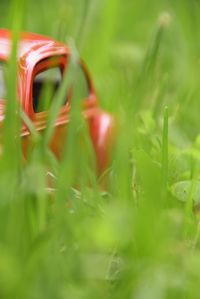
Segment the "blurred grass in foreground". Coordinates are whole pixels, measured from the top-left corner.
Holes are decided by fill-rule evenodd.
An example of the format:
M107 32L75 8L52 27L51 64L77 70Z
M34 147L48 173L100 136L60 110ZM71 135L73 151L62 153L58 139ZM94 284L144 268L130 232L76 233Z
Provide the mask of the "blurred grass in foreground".
M194 0L160 1L141 1L94 0L44 1L15 1L0 1L1 16L0 27L12 27L15 32L11 59L9 67L8 99L4 135L5 152L0 161L0 298L53 298L163 298L199 298L200 261L199 220L200 187L199 178L200 173L199 68L199 45L200 11L199 2ZM73 121L70 128L70 136L66 145L66 158L60 166L50 154L46 146L51 130L51 121L44 142L35 134L35 147L25 167L21 165L20 139L15 137L19 129L19 118L15 112L18 108L15 97L16 71L15 59L17 39L20 29L46 34L65 41L70 35L74 40L78 50L88 64L98 92L102 107L112 112L118 121L118 135L116 147L112 159L112 165L107 193L100 190L94 172L88 162L91 151L86 130L75 107ZM46 164L58 176L55 202L49 203L45 186ZM82 150L78 145L79 133L84 135L84 146ZM80 190L71 188L78 183Z

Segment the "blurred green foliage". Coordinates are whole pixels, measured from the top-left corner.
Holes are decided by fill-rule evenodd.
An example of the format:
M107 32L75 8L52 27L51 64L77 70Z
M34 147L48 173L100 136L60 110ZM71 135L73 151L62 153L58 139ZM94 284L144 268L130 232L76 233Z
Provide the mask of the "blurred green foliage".
M167 298L199 298L200 258L199 224L200 176L200 84L200 40L200 2L196 0L138 0L134 1L126 0L34 0L0 0L0 26L14 29L14 44L9 66L8 100L4 132L4 145L6 150L0 157L0 299L25 298L36 299L45 298L51 299L116 298L162 299ZM93 155L86 128L76 105L72 111L74 120L70 124L65 158L60 165L49 152L47 145L52 132L52 123L55 116L53 106L44 141L34 130L31 123L35 146L25 166L21 165L21 153L19 133L19 109L15 98L16 72L15 58L19 30L31 31L52 36L65 42L73 40L78 51L89 67L103 108L113 113L118 123L117 140L113 153L106 192L101 190L93 168L89 161ZM51 203L47 192L45 178L47 166L56 176L56 189ZM83 146L79 147L80 136L83 136ZM62 95L62 89L58 95L58 102Z

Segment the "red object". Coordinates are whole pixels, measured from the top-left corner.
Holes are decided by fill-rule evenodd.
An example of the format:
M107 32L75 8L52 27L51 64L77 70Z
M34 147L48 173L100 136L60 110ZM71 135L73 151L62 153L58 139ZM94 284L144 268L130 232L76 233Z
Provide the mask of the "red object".
M29 33L23 33L19 42L18 61L18 96L22 107L25 112L32 121L38 131L44 131L48 115L48 108L40 108L42 91L41 87L45 87L46 81L50 80L54 85L53 90L56 91L61 82L64 69L67 70L70 53L70 48L64 44L56 41L50 38L35 34ZM83 114L88 123L91 138L96 156L98 173L100 174L105 170L108 165L108 160L110 141L112 137L113 125L113 119L111 115L101 110L98 104L97 98L94 87L87 69L84 63L80 61L80 67L83 83L86 82L87 88L87 94L83 98ZM75 91L70 89L68 92L55 122L55 131L51 141L50 146L55 155L59 158L63 148L64 141L66 137L66 132L67 124L69 121L70 101L74 101L72 93ZM4 29L0 29L0 66L9 59L11 44L11 35L10 31ZM22 146L25 157L28 148L30 132L26 126L23 126L21 134L23 138ZM4 106L5 99L0 99L0 112ZM54 71L54 78L49 77L48 70ZM80 90L79 81L76 89ZM1 89L3 82L0 82ZM0 72L0 81L2 76ZM0 98L2 93L0 89Z

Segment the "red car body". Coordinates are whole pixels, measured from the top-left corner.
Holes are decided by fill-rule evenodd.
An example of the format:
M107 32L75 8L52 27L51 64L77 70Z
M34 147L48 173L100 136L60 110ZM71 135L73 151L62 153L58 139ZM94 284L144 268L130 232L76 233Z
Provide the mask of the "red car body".
M52 68L55 69L57 68L62 69L68 67L66 66L70 52L70 48L66 45L53 39L36 34L28 33L23 33L20 40L17 60L18 66L18 97L24 111L34 124L37 130L42 132L45 128L48 115L48 110L42 111L35 111L33 95L36 77L47 70ZM80 66L88 86L88 97L83 99L84 103L83 108L83 116L87 121L91 138L96 156L97 166L98 173L102 173L108 165L108 155L110 144L110 139L112 136L113 119L111 115L103 111L99 108L98 101L92 81L84 63L81 62ZM55 127L54 133L51 141L50 146L55 155L59 158L61 154L64 141L66 137L66 128L69 121L70 104L67 100L61 107L57 118L54 125ZM0 29L0 63L5 63L8 61L11 47L11 32L4 29ZM23 124L21 133L22 139L22 145L25 158L30 138L30 130ZM4 107L5 99L1 99L1 93L0 95L0 106ZM4 116L2 114L1 119L3 120Z

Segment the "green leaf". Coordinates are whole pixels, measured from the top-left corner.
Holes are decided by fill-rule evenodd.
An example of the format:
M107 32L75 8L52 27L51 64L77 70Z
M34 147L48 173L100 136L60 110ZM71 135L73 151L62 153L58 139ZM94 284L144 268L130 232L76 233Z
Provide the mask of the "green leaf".
M176 183L171 186L171 191L172 195L182 202L186 202L190 195L191 191L192 191L192 197L193 201L195 204L199 204L200 202L200 181L196 180L195 181L191 180L187 180L185 181L181 181ZM193 187L194 185L194 189ZM193 191L191 190L193 189Z

